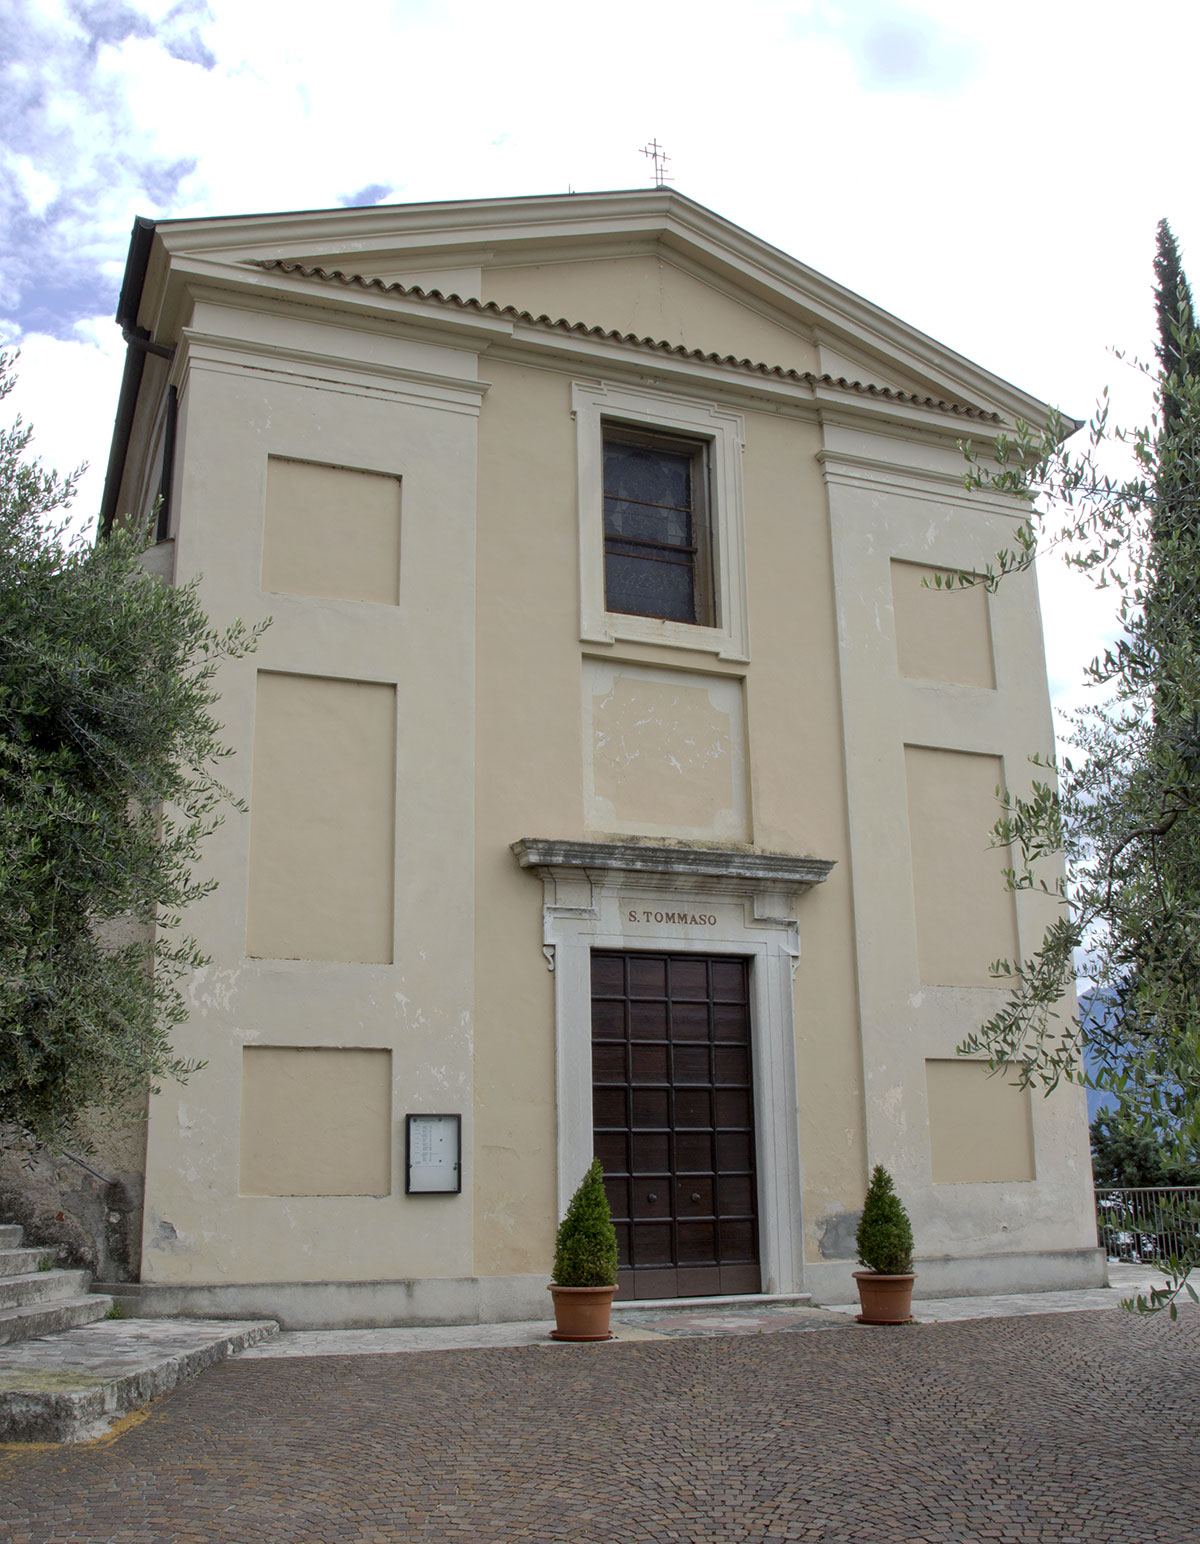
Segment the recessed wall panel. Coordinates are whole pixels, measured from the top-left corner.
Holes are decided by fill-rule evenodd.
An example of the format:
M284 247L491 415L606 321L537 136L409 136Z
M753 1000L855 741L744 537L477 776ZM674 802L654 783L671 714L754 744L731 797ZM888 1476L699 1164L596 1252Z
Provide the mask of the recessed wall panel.
M594 830L641 835L749 839L742 680L589 660L584 662L585 788L588 823Z
M268 464L262 574L263 590L284 593L395 605L398 599L400 551L401 486L397 477L272 456Z
M1014 899L1002 876L1010 861L1008 851L990 847L991 831L1000 813L995 791L1004 781L1001 757L909 745L905 747L912 867L920 980L929 985L998 986L988 969L997 958L1014 958L1018 952Z
M1004 1069L990 1077L987 1064L960 1059L931 1059L926 1061L932 1176L935 1183L1025 1181L1036 1178L1030 1091L1012 1086L1016 1069Z
M385 1049L365 1048L250 1046L243 1049L240 1192L249 1195L385 1195L391 1190L391 1052Z
M393 956L396 702L394 685L261 671L258 677L250 821L250 858L246 948L251 956L332 961L391 963Z
M953 573L906 561L892 560L891 569L897 656L900 673L906 677L989 688L996 687L987 590L982 585L937 589L933 582L940 572L944 585L955 578Z

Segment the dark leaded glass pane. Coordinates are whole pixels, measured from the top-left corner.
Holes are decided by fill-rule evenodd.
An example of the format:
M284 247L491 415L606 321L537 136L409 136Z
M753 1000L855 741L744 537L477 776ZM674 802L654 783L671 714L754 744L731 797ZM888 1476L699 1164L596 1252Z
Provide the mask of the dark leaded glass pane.
M662 546L680 549L687 555L692 548L691 514L689 509L663 508L605 496L605 533L609 539L655 548Z
M695 536L693 516L692 454L608 441L605 446L604 523L606 549L606 605L609 610L687 622L695 622Z
M695 621L694 583L691 564L642 559L610 553L606 558L606 608L610 611L688 622Z
M619 499L635 500L642 503L691 509L691 455L650 447L610 442L605 444L605 493Z

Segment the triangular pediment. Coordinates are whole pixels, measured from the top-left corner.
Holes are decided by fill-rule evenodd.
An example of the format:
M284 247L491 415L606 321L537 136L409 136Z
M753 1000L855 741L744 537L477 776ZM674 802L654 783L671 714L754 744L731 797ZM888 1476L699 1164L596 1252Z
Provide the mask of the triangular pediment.
M162 250L147 274L147 296L153 309L156 278L165 287L168 267L192 264L229 273L283 263L460 297L710 354L969 406L1007 418L1043 419L1045 405L801 263L673 190L654 190L363 208L159 223Z

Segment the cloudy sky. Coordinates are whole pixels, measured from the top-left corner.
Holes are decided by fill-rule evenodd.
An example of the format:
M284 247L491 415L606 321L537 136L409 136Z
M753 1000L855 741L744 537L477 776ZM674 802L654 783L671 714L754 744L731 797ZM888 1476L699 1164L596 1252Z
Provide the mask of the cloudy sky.
M1008 0L996 7L956 0L744 0L723 8L701 0L612 0L593 8L536 0L359 0L342 8L309 0L7 0L0 87L0 342L22 346L20 405L51 464L92 463L78 502L82 514L97 506L124 349L112 319L132 220L369 203L635 187L653 180L640 148L654 136L667 148L675 187L1037 395L1084 416L1106 382L1126 417L1147 410L1136 377L1110 350L1152 356L1151 266L1155 222L1166 214L1200 283L1200 209L1193 73L1200 50L1200 7L1192 0ZM1053 572L1042 577L1054 691L1063 697L1104 626L1105 610Z

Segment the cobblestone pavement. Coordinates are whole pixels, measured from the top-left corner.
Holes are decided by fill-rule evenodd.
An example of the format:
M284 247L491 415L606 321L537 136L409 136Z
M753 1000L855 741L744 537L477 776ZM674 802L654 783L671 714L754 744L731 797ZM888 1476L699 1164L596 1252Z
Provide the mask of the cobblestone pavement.
M13 1544L441 1544L445 1541L688 1544L789 1540L855 1544L1139 1544L1151 1537L1187 1544L1200 1542L1200 1310L1184 1309L1176 1324L1110 1312L1020 1317L881 1329L834 1323L824 1330L563 1346L227 1362L156 1402L140 1423L78 1448L0 1449L0 1534Z

